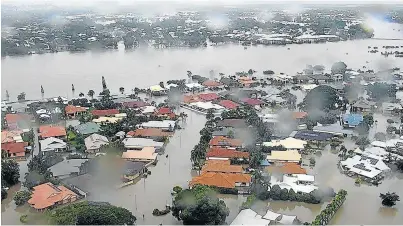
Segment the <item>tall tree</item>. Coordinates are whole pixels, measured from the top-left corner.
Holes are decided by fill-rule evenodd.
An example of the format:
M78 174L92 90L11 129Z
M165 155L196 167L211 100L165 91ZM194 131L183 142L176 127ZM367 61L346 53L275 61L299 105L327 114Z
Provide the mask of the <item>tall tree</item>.
M331 68L331 73L334 74L345 74L347 67L347 65L343 62L337 62L333 64Z
M124 87L120 87L119 90L121 94L123 94L125 90Z
M73 94L75 91L75 89L74 84L71 85L72 89L71 87Z
M172 213L178 220L182 220L184 225L221 225L225 223L225 219L229 214L229 210L223 200L218 199L214 191L210 188L206 186L197 185L190 189L186 189L178 193L175 197L173 202Z
M4 159L2 160L1 171L1 176L2 182L5 182L5 186L12 186L18 183L19 181L20 173L19 164L14 160L8 159Z
M92 100L95 94L94 90L89 90L87 95L90 97L91 97Z
M80 92L79 97L84 97L85 96L84 93Z
M41 94L43 97L44 93L44 89L42 85L41 86Z
M6 90L6 99L8 102L10 98L8 90Z
M102 76L102 86L105 91L107 88L106 82L104 76Z
M130 211L124 208L111 205L112 204L101 202L93 202L85 201L72 204L59 208L55 210L51 217L51 223L59 225L134 225L136 218Z

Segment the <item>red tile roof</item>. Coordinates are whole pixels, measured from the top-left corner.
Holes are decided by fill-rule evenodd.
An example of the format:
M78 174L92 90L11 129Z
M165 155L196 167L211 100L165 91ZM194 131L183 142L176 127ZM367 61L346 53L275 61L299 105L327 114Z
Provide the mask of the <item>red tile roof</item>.
M235 109L240 105L230 100L221 100L218 104L228 109Z
M14 130L12 131L5 130L1 131L1 143L15 142L14 137L19 136L23 133L22 131Z
M126 102L122 103L123 108L124 107L131 108L139 108L147 106L151 105L150 104L146 102L142 101L134 101L130 102Z
M167 107L164 107L157 109L156 112L157 115L164 115L173 113L171 109Z
M198 184L212 186L214 186L222 188L235 188L235 183L246 183L250 184L251 180L251 176L249 174L233 173L223 173L211 172L207 172L200 175L201 176L194 177L190 183L188 184L191 186Z
M74 114L78 112L85 112L86 110L87 109L83 107L79 107L71 105L67 105L65 108L66 115L67 114Z
M222 136L217 136L213 138L212 138L209 143L210 146L224 146L237 147L241 147L242 145L242 141L238 139L233 139Z
M16 113L18 114L6 114L5 119L8 124L18 123L16 122L26 120L31 120L32 117L30 115L21 113Z
M252 106L259 105L263 104L264 102L258 99L248 98L244 98L240 100L244 103Z
M66 136L66 131L64 127L60 126L52 126L47 125L43 126L40 126L39 130L41 138L55 137Z
M77 198L77 194L63 186L56 186L51 183L46 183L34 187L32 195L28 202L32 207L38 210L44 209L55 205L59 202L61 202L65 201L69 199L72 200L69 202L75 201Z
M220 97L215 93L206 93L204 94L199 94L198 96L201 100L206 101L212 101L217 99Z
M11 154L14 153L25 153L25 147L29 145L28 144L27 142L20 142L18 143L5 143L1 144L1 149L6 151L7 152Z
M90 113L92 113L92 115L97 116L107 116L112 115L119 114L119 110L117 109L108 109L106 110L94 110Z
M210 157L227 158L249 158L249 154L248 152L236 151L231 149L219 148L210 148L208 152L206 153L206 157Z
M185 95L183 98L183 102L186 103L192 103L201 101L200 98L196 95Z
M241 173L244 171L243 170L242 166L238 165L232 165L230 164L230 160L208 160L202 168L202 173L207 172L213 172L232 173Z
M266 167L266 170L271 173L276 172L278 172L284 174L305 174L307 173L306 169L302 168L299 164L295 163L283 163L279 165L273 165Z
M202 85L209 87L214 87L221 86L221 83L218 82L213 80L208 80L202 83Z
M308 113L306 112L293 112L292 114L294 119L302 119L306 117Z

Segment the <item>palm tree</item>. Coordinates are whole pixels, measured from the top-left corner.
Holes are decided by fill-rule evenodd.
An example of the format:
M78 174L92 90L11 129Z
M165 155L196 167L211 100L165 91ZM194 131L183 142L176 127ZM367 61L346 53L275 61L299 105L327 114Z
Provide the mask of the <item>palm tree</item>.
M121 93L122 94L123 94L125 89L123 88L125 87L120 87L119 90Z
M93 97L95 94L94 90L89 90L87 95L91 97L92 100L93 98Z
M79 97L84 97L84 93L80 92Z
M386 194L382 194L381 192L380 197L382 199L382 203L385 207L386 206L390 207L395 205L397 201L400 201L399 197L394 191L393 193L387 192Z
M104 76L102 76L102 86L104 90L107 89L106 81L105 80Z
M41 92L42 100L44 97L44 89L42 85L41 86Z
M8 90L6 90L6 99L8 102L10 98Z

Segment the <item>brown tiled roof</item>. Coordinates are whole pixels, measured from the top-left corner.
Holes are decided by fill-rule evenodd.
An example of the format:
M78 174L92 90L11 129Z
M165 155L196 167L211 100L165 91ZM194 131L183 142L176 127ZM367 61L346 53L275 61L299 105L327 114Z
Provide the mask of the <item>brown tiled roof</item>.
M231 149L219 148L210 148L208 152L206 153L206 157L212 157L231 158L249 158L249 154L248 152L236 151Z
M26 120L31 120L32 117L30 115L21 113L16 113L18 114L6 114L5 119L8 124L18 123L16 122Z
M203 94L199 94L198 96L201 100L206 101L212 101L217 99L220 97L215 93L205 93Z
M302 168L299 164L295 163L280 163L282 164L274 165L273 165L266 167L266 170L271 173L278 172L284 174L305 174L307 173L306 169Z
M136 137L165 137L173 135L173 133L171 132L166 132L161 129L155 128L145 128L141 129L137 129L134 131L129 131L127 134L127 136Z
M221 83L218 82L213 80L208 80L202 83L203 86L211 87L214 87L221 86Z
M67 105L65 108L66 115L67 114L74 114L78 112L85 112L86 110L87 109L83 107L79 107L71 105Z
M39 130L41 138L55 137L66 136L66 131L64 127L60 126L55 126L43 125L45 126L40 126Z
M46 183L34 187L33 192L31 196L31 199L28 200L28 203L34 208L38 210L39 210L53 206L58 202L74 197L77 198L77 194L63 186L56 186L51 183Z
M230 100L221 100L218 104L228 109L235 109L240 105Z
M194 177L190 183L188 184L191 186L198 184L212 186L214 186L222 188L235 188L235 184L236 182L241 183L250 183L251 181L251 177L249 174L235 173L223 173L209 172L205 172L207 173L202 173L200 176Z
M243 170L242 166L238 165L230 165L230 160L208 160L202 168L202 172L213 172L232 173L241 173L244 171Z
M119 110L117 109L107 109L105 110L94 110L90 113L92 113L92 115L97 116L107 116L112 115L119 114Z
M212 138L209 143L210 146L224 146L237 147L241 147L242 145L242 141L238 139L233 139L222 136L217 136L213 138Z
M192 103L201 101L200 98L196 95L185 95L183 98L183 102L186 103Z
M29 145L28 144L27 142L20 142L18 143L5 143L1 144L1 149L6 151L7 152L11 154L13 153L17 154L18 153L25 153L25 147Z

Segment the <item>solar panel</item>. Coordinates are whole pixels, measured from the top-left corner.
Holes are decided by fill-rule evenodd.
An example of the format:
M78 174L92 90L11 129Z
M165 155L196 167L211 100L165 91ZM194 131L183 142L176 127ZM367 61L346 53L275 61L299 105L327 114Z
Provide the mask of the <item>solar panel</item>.
M369 172L371 172L371 170L367 169L363 163L359 163L361 164L357 164L353 166L355 168Z
M376 165L379 161L380 160L376 159L366 156L362 156L362 160L369 160L369 163L372 165Z

